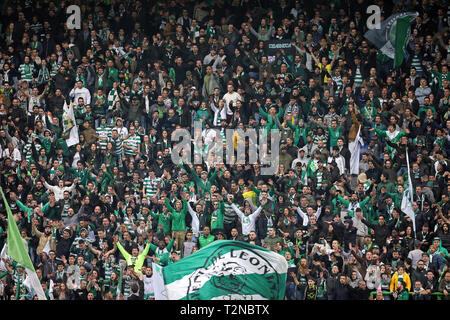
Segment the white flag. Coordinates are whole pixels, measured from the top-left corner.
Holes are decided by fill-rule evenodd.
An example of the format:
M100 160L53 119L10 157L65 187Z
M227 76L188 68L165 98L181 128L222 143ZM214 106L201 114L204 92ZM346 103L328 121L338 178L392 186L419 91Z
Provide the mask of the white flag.
M163 268L163 267L155 263L152 263L153 276L152 274L154 291L155 300L168 300L167 293L164 285Z
M65 101L64 103L63 110L63 131L65 135L68 131L69 133L70 131L69 136L66 140L67 146L69 147L71 146L79 143L79 139L78 128L74 114L73 105L71 102L68 106Z
M364 144L363 140L360 136L361 125L360 124L357 135L354 141L349 143L349 148L351 153L350 164L350 174L354 174L359 175L359 171L360 151L360 147Z
M401 205L401 209L406 215L412 219L414 232L416 232L415 215L412 203L413 203L413 194L412 183L410 173L409 157L408 153L408 149L406 149L406 153L408 180L408 185L403 194L402 202Z
M5 271L7 271L7 269L3 260L4 259L9 259L9 256L7 254L7 243L5 243L0 254L0 272Z

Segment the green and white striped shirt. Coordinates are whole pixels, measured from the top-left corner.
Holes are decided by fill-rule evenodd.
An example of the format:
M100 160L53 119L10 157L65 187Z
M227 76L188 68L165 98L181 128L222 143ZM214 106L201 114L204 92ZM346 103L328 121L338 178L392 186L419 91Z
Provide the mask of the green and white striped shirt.
M25 63L20 65L18 71L20 72L22 81L32 81L33 75L33 73L35 69L33 64L25 64Z
M236 214L232 207L231 206L228 202L224 202L224 217L223 222L226 224L232 223L235 220Z
M123 222L126 226L128 230L129 234L130 233L133 237L135 233L135 231L133 227L134 224L130 218L126 215L125 214L123 221Z
M356 87L361 87L362 85L362 76L360 70L359 66L358 68L357 66L355 73L355 77L354 81L356 85Z
M421 62L419 58L418 59L418 54L414 54L413 59L412 57L411 67L415 67L417 73L419 73L423 71L421 66Z
M123 154L123 139L119 136L118 135L117 139L112 138L109 138L107 142L111 142L114 146L115 147L114 154L115 155L121 157Z
M157 192L157 185L160 181L161 179L156 177L154 178L146 177L144 180L143 184L145 188L145 196L151 198L155 196Z
M108 95L107 101L108 109L108 110L112 110L115 102L119 100L119 96L118 95L117 90L113 89L111 89Z
M112 128L106 125L100 125L96 130L97 135L104 138L111 138L111 136ZM101 150L106 150L106 145L107 147L108 140L99 140L99 143Z

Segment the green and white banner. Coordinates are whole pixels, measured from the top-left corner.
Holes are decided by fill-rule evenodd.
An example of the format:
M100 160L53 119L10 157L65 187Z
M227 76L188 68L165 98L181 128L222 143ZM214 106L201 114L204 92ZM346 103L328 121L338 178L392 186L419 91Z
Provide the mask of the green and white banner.
M75 117L74 112L74 106L72 102L68 106L66 102L64 102L63 111L63 129L64 135L67 135L66 142L68 147L75 145L79 143L79 139L78 126L77 126Z
M29 256L22 237L10 208L9 204L3 192L3 190L0 186L0 193L6 209L8 222L7 231L7 250L6 254L24 268L27 275L25 282L18 285L25 285L29 290L37 294L39 300L47 300L39 279L36 273L32 262ZM5 254L3 251L2 256Z
M406 54L406 47L409 41L410 33L410 23L418 16L418 12L404 12L392 15L381 23L380 29L371 29L364 34L364 37L370 41L379 49L381 53L394 60L394 68L400 66Z
M164 281L168 299L173 300L284 300L287 271L287 262L283 256L265 248L244 242L228 240L217 240L193 254L175 263L169 265L163 269Z
M405 188L403 196L401 205L401 209L407 216L411 218L413 225L413 229L416 233L415 213L414 214L413 203L413 192L411 176L410 171L409 157L408 153L408 149L406 149L406 154L408 179L407 188Z

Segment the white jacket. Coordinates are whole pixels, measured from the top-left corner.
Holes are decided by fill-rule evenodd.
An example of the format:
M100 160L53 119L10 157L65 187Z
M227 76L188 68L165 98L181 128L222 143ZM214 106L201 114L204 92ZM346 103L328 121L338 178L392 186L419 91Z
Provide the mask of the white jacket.
M80 97L83 98L84 102L84 105L87 105L91 103L91 95L88 89L83 87L84 88L74 88L70 91L69 96L74 99L74 104L77 105L78 105L78 100Z
M251 214L250 215L246 215L234 204L231 205L231 206L238 216L241 222L242 226L242 233L244 236L248 236L251 231L255 231L256 230L255 223L257 218L261 212L262 211L262 207L261 206L255 211Z
M76 185L74 182L70 187L64 187L60 188L59 186L55 186L49 185L45 180L44 185L45 187L53 192L55 196L55 200L58 201L64 199L64 192L67 191L72 192Z

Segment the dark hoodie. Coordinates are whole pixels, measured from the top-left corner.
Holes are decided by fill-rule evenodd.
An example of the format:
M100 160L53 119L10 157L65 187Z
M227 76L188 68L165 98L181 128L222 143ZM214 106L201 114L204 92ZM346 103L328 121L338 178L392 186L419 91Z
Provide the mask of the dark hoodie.
M441 227L437 234L441 241L441 246L447 249L448 250L450 250L450 231L447 231L446 234L442 228ZM446 227L449 227L450 226L446 223L443 224L448 226Z
M344 233L344 242L345 248L349 248L349 243L356 244L356 237L357 229L353 226L353 222L352 219L345 219L344 224L349 223L348 228L345 228Z

